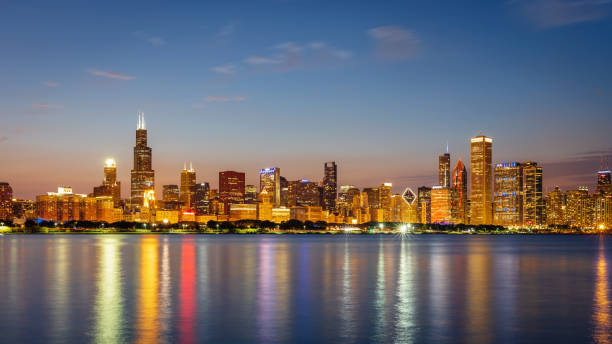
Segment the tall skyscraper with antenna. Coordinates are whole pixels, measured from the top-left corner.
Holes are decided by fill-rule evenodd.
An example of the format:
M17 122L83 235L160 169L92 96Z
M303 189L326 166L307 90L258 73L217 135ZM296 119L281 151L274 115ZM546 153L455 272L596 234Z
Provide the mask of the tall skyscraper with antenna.
M147 191L154 190L154 176L155 172L152 168L152 149L148 146L146 125L143 113L139 111L136 134L136 144L134 147L134 167L131 172L131 201L132 205L139 207L143 205L144 195Z
M605 167L604 164L604 159L602 155L600 169L598 173L597 192L604 194L612 194L612 173L609 168L608 157L606 157L605 162Z
M475 225L488 224L492 224L492 174L492 147L493 139L482 135L478 135L470 140L470 223Z
M442 187L447 188L451 186L451 169L450 171L451 160L450 155L448 149L448 143L447 141L446 149L446 153L439 156L439 181L438 185Z
M184 168L181 172L180 195L180 200L184 208L189 210L194 209L194 190L196 183L196 173L193 167L191 162L188 170L185 162Z

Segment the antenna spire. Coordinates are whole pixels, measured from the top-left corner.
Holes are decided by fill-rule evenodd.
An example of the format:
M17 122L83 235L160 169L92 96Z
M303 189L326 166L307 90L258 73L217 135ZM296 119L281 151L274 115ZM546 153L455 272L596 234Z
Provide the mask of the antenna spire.
M190 160L190 171L193 171L192 163Z
M146 128L144 116L144 112L140 112L139 110L138 114L138 118L137 129L140 130L145 130Z
M446 140L446 154L449 154L449 149L448 140Z
M186 161L184 161L184 170L188 169L186 167Z

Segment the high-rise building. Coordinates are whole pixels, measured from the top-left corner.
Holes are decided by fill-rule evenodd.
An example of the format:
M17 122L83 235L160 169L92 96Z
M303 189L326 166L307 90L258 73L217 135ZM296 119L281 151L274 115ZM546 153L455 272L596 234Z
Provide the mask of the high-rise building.
M380 208L383 212L383 216L382 221L387 222L392 221L392 204L391 200L392 192L392 183L387 182L380 185L378 189L379 191L379 202Z
M543 193L542 172L542 168L538 166L536 162L526 162L521 165L522 173L522 225L525 227L534 227L543 226L545 223L545 213Z
M210 192L209 182L201 182L203 183L198 183L194 186L193 190L193 207L197 215L205 215L210 213L210 198L209 200Z
M288 193L289 183L287 179L281 175L280 179L280 183L281 189L280 193L281 201L280 200L281 206L287 206L288 204Z
M254 185L246 185L245 188L245 203L256 203L258 199L257 190L256 186Z
M191 163L188 170L185 162L184 168L181 172L180 179L180 201L184 209L189 210L194 209L194 200L193 202L194 194L194 188L196 184L196 173Z
M492 145L493 139L482 135L471 138L470 157L470 218L471 224L479 225L482 224L492 224Z
M260 179L260 192L264 190L271 194L271 198L272 202L275 206L280 206L280 194L281 190L280 183L280 169L277 167L273 168L269 168L261 169L259 173Z
M13 198L13 191L11 187L8 183L4 182L0 182L0 220L7 221L13 221L13 206L12 202Z
M113 198L114 207L118 207L120 203L121 199L121 184L117 180L117 168L116 163L114 159L106 159L104 166L104 179L102 185L94 187L93 193L93 197L110 196Z
M438 173L439 181L438 185L444 187L451 187L451 168L450 170L451 163L451 159L450 155L448 151L448 145L447 150L445 154L439 156L439 169Z
M431 201L431 223L449 223L453 222L452 215L452 205L451 190L449 187L437 186L433 186L430 191Z
M154 190L154 176L155 172L152 168L152 149L148 147L147 138L147 133L144 116L144 113L139 113L136 134L136 144L134 148L134 167L131 173L131 204L137 207L141 207L144 203L145 193L151 190Z
M548 193L545 198L546 218L546 224L554 226L561 226L566 224L566 219L565 214L566 206L565 195L557 185L553 191Z
M224 210L226 214L229 209L229 204L236 203L244 203L245 195L245 172L223 171L219 173L219 201L224 204Z
M293 181L289 181L288 194L288 206L292 207L297 206L320 206L320 196L319 189L317 183L303 179L301 180Z
M333 162L324 162L323 196L323 210L333 211L336 210L337 186L337 167L336 163L332 161Z
M597 193L603 194L612 195L612 172L610 171L607 158L606 159L606 165L604 170L604 163L602 157L601 167L598 172Z
M162 195L162 199L164 206L164 210L178 210L180 207L180 190L178 185L163 185Z
M594 195L594 224L598 230L606 230L612 228L612 194L607 193L603 192L599 192Z
M584 187L580 187L576 190L570 190L566 191L566 219L568 226L576 228L589 228L593 227L594 220L593 205L593 198L589 195L588 188Z
M377 188L364 188L363 191L367 196L365 198L367 202L367 203L366 207L369 208L369 213L372 214L377 210L380 208L379 195L379 189Z
M418 188L417 195L417 221L424 224L431 223L431 188L423 186Z
M523 186L522 175L522 165L518 162L510 162L506 163L499 163L495 165L494 172L494 195L493 208L494 216L493 223L496 225L507 226L521 226L522 222L523 209L522 192Z
M35 218L34 203L32 200L13 199L13 217L17 218L26 219L31 219Z
M344 185L339 188L338 198L336 208L339 213L344 216L352 216L351 211L353 208L353 202L355 197L360 195L359 189L352 185ZM359 208L361 206L358 204Z
M261 221L272 221L273 217L272 215L273 209L273 205L271 202L271 198L269 193L265 189L258 195L257 214L257 219Z
M467 223L467 216L468 182L466 169L461 159L459 159L453 171L452 178L452 206L453 218L456 223Z

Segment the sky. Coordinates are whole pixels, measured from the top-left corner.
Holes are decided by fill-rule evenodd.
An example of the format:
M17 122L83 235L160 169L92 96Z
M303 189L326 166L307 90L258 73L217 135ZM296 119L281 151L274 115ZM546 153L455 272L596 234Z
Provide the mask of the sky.
M396 193L408 187L437 184L437 159L448 143L453 167L460 157L469 169L469 138L481 133L493 138L493 162L535 161L543 166L545 190L557 184L565 189L594 184L601 159L612 147L612 0L408 1L328 1L252 0L248 1L140 2L3 1L0 5L0 179L10 183L17 198L31 198L68 184L78 193L88 193L103 181L103 162L110 157L116 158L124 198L128 195L138 110L145 113L158 193L162 184L178 184L184 161L192 161L199 181L217 187L219 170L246 171L247 183L257 185L259 168L278 166L286 179L322 180L324 161L337 161L339 184L366 187L392 181Z

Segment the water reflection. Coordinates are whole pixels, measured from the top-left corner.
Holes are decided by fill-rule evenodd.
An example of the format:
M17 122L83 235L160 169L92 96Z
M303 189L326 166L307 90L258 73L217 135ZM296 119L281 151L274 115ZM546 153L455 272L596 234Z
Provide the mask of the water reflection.
M476 239L468 246L469 253L468 257L467 296L466 294L468 308L465 316L467 319L467 334L476 342L491 342L492 338L490 336L492 323L490 317L490 259L488 247L484 241Z
M181 258L181 272L180 295L179 333L179 338L181 343L195 343L195 322L196 300L196 283L195 268L196 262L194 238L191 236L183 240Z
M394 342L401 343L414 342L414 332L416 327L415 322L415 292L413 283L415 282L416 275L413 270L412 259L407 242L407 240L402 240L400 246L400 251L397 278L397 300L396 309L395 338Z
M597 261L594 303L593 321L594 325L594 331L593 338L596 343L600 343L607 344L612 343L612 328L611 323L608 278L608 273L604 250L604 237L601 237L599 241L599 252Z
M136 325L137 335L137 341L140 343L154 343L158 342L160 327L159 320L159 298L158 261L158 236L147 236L142 238L140 246L140 287L137 294L138 296L137 321Z
M96 309L95 342L100 343L117 343L124 341L122 328L124 299L121 290L121 283L120 272L121 274L119 247L119 240L110 238L106 239L102 239L100 264L96 278L97 284Z

